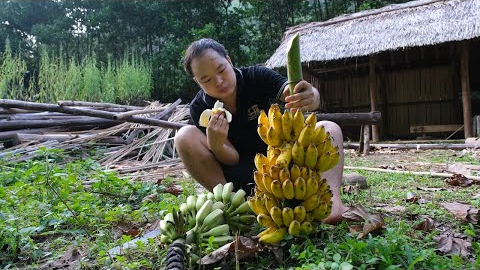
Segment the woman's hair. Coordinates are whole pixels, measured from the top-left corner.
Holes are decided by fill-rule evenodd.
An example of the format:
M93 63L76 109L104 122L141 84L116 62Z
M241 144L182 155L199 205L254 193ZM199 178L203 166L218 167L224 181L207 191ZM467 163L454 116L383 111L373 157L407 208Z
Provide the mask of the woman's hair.
M216 51L221 57L227 58L227 53L225 47L221 44L214 40L209 38L204 38L193 42L190 44L185 53L183 64L185 70L189 75L193 77L191 67L191 63L195 58L200 57L209 49Z

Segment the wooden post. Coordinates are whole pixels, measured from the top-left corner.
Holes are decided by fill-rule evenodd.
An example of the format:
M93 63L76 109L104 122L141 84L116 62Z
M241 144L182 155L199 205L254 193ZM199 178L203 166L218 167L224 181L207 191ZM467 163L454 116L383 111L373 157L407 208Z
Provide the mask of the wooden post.
M364 146L363 150L364 156L369 155L370 145L370 125L364 125L364 135L363 133L364 139ZM373 125L372 126L373 128Z
M465 138L473 137L472 117L471 106L470 92L469 69L469 45L468 41L462 42L460 47L461 49L460 66L461 78L462 100L463 113L464 129L464 134Z
M371 111L377 111L376 106L377 108L377 96L376 98L377 93L375 92L377 92L376 88L377 88L376 80L375 63L376 60L374 56L370 56L369 59L369 85L370 95ZM378 142L379 138L378 131L378 126L376 125L372 125L372 141L374 142Z
M359 141L358 156L361 156L362 151L363 153L364 145L364 129L366 125L361 125L359 137Z

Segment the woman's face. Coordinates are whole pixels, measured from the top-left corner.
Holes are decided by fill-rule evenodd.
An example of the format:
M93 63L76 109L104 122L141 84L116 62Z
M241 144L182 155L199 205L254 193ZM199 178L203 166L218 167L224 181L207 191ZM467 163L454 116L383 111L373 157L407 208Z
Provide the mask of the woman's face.
M235 95L236 83L236 76L229 57L225 58L218 54L215 50L209 49L200 57L193 59L191 63L191 67L194 78L193 78L207 94L221 101L227 100L231 98Z

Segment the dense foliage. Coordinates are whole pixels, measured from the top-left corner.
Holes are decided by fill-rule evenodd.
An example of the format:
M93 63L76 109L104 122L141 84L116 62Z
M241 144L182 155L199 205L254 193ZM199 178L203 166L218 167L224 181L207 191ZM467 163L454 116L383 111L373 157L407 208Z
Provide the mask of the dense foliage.
M89 96L89 92L99 92L100 81L112 79L107 67L123 69L124 58L131 59L132 55L140 57L145 64L141 64L136 71L146 68L152 81L143 93L149 97L166 101L173 101L179 97L187 102L198 89L191 79L187 77L182 67L182 54L189 43L198 38L207 37L215 38L226 46L235 64L239 66L260 64L267 60L280 43L284 31L290 26L305 22L326 20L344 13L350 13L365 9L376 8L392 3L405 2L405 0L354 0L344 1L322 0L290 0L272 1L250 0L144 1L43 0L10 0L0 2L0 44L1 60L14 59L16 75L0 73L0 98L28 98L42 89L42 60L45 47L51 59L59 59L67 68L59 69L65 72L64 77L80 72L84 78L79 87L89 98L109 101L126 102L123 98L112 100L111 93L101 97ZM42 94L43 101L54 99L59 93ZM112 87L120 87L107 82L101 92ZM44 86L52 91L60 91L53 84ZM138 93L123 94L125 98L138 97ZM71 95L67 98L82 98L82 94L78 96ZM7 37L12 51L8 52ZM118 75L126 70L112 72ZM144 80L141 76L133 80ZM135 103L136 99L128 102Z

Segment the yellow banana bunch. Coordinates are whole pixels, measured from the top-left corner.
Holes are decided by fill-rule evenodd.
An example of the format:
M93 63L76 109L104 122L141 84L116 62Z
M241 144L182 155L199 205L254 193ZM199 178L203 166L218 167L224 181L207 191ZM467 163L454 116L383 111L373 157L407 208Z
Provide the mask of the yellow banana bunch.
M266 153L260 153L255 156L254 161L256 169L253 174L256 187L254 196L248 199L245 203L255 213L257 222L266 229L259 233L260 241L267 244L277 244L287 233L293 236L302 235L308 235L316 230L317 222L320 222L331 213L332 203L332 193L326 179L322 179L322 173L331 169L339 162L340 156L339 148L333 145L330 133L321 125L317 125L317 117L314 112L305 117L302 111L291 112L286 109L283 113L278 105L274 103L267 112L261 111L258 120L258 128L259 134L268 146ZM242 219L247 220L252 218L245 215ZM226 228L219 228L220 232Z

